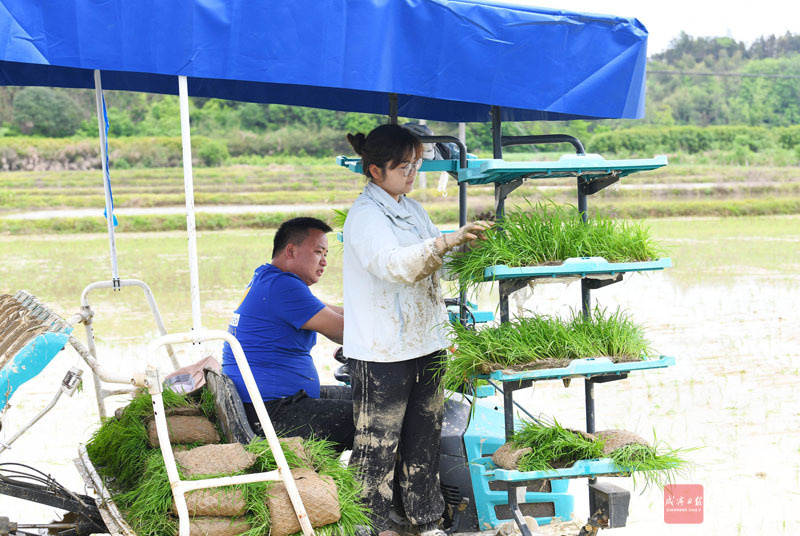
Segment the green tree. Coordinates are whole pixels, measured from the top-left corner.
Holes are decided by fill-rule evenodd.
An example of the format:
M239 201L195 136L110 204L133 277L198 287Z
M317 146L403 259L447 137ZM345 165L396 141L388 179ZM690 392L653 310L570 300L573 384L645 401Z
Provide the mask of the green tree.
M180 110L178 96L169 95L153 100L149 108L146 116L137 124L137 132L140 135L151 136L181 136L180 119Z
M780 126L785 126L800 123L800 79L753 77L744 79L734 99L738 119L750 125L764 124ZM787 57L751 61L745 68L745 72L756 74L800 74L800 53Z
M266 105L263 105L255 103L245 103L238 109L239 121L242 128L246 130L258 132L265 131L268 127L267 112Z
M14 96L13 103L14 122L22 133L51 137L65 137L73 135L80 128L82 119L82 111L76 102L72 99L68 93L45 87L25 87Z
M366 134L376 127L385 122L385 120L381 120L378 116L370 114L347 113L343 123L344 130L350 133L356 133L361 132Z

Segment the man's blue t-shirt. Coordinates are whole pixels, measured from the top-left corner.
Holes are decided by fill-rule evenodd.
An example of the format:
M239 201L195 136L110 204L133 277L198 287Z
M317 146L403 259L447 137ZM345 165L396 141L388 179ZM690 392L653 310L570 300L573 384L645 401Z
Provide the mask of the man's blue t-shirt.
M312 294L307 284L293 273L284 272L270 264L265 264L257 268L241 302L227 330L240 342L264 401L290 396L303 388L311 398L319 398L320 382L310 351L316 342L316 331L300 329L305 323L326 306ZM225 342L223 350L223 372L232 379L243 401L251 402L229 344Z

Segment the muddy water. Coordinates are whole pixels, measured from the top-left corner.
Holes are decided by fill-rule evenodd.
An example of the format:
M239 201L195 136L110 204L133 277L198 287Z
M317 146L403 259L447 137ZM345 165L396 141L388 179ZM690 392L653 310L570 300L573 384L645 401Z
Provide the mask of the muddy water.
M791 266L772 269L761 258L750 261L740 255L723 266L692 262L696 258L715 257L707 251L726 242L673 241L679 247L672 256L677 267L662 273L628 275L623 282L592 293L597 304L613 309L619 305L647 327L648 334L659 353L676 357L677 366L665 370L633 373L628 379L596 386L597 428L624 428L650 439L655 434L673 447L701 447L687 455L694 463L693 471L678 481L704 486L705 520L702 525L666 525L663 520L663 493L658 490L633 491L628 526L610 534L791 534L800 528L800 411L796 403L800 380L800 274ZM72 464L78 443L86 441L96 427L97 415L91 381L86 378L84 391L64 401L0 457L0 462L20 461L51 474L69 489L82 490L84 486ZM67 349L39 376L18 390L0 438L6 439L50 401L68 367L83 364L71 349ZM579 427L584 423L583 382L575 379L567 389L559 382L546 382L514 395L529 410L558 418L562 424ZM564 313L579 305L580 285L537 285L531 295L516 295L512 310ZM141 338L127 333L119 338L98 332L100 352L121 363L141 362ZM56 518L59 511L0 496L0 513L20 522L47 521ZM332 344L322 343L313 351L323 378L331 379L336 364L331 358ZM588 512L585 481L579 479L569 485L576 498L576 516L583 518ZM219 315L236 300L236 293L229 299L220 294L211 298ZM324 298L338 303L342 290L332 283L320 288ZM792 251L796 260L799 247L797 237L782 237L782 251ZM481 308L494 309L497 289L480 294ZM152 333L151 321L143 317L138 324L143 332ZM630 490L634 486L630 478L610 480ZM184 360L192 360L192 350L182 350ZM340 277L332 269L325 277Z

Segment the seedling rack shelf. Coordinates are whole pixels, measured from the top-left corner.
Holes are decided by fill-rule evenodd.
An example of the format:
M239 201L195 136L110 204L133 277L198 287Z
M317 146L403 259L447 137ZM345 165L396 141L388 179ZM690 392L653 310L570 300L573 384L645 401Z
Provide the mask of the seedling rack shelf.
M484 274L484 281L494 281L516 279L553 278L575 276L583 278L590 278L600 276L614 276L627 272L636 272L660 270L673 266L670 258L662 258L652 261L613 263L601 257L566 258L561 265L548 265L521 267L509 267L505 265L497 265L486 267Z
M506 198L527 179L534 179L575 177L576 181L579 211L584 222L588 222L588 197L634 172L659 168L667 164L667 157L661 156L644 160L606 160L598 155L587 155L581 142L572 136L558 135L532 136L503 136L499 106L492 107L493 159L461 166L458 171L459 185L495 184L495 219L502 225ZM502 265L486 267L483 278L487 281L498 281L500 322L509 322L508 296L525 285L530 279L581 277L581 305L583 314L589 316L591 309L591 291L620 281L624 272L658 270L672 266L669 258L637 263L610 263L601 258L566 259L561 265L513 268ZM586 432L595 432L594 384L627 378L628 372L671 366L676 361L671 357L662 356L657 359L619 363L603 358L573 360L564 368L531 370L520 372L496 371L484 377L499 381L502 385L505 434L508 442L514 432L513 391L531 386L536 381L561 379L567 385L573 377L584 377ZM484 452L470 459L474 471L479 471L486 479L506 482L509 507L522 535L530 536L517 499L518 488L527 488L531 481L577 478L589 478L592 484L601 475L623 476L629 474L607 459L578 461L569 468L529 472L511 471L495 468ZM503 146L541 143L571 143L577 154L565 156L556 162L507 162L502 159ZM589 491L590 515L595 513L594 495Z
M567 468L525 472L514 470L494 469L495 479L511 482L527 483L532 480L539 480L546 479L550 480L606 476L628 476L631 472L617 466L610 458L600 458L602 459L579 460Z
M493 159L467 158L465 147L459 142L459 160L424 160L420 171L445 171L457 176L459 187L459 226L467 223L467 185L495 185L495 219L502 224L506 198L527 180L562 178L576 178L578 209L584 222L588 221L588 197L615 183L621 178L636 172L656 169L667 165L667 156L632 160L606 160L599 155L586 154L580 141L571 136L559 135L529 136L503 136L499 107L493 106L492 111ZM621 281L624 273L660 270L673 266L670 258L639 262L609 262L601 257L566 258L561 264L523 267L487 266L484 272L484 281L498 281L500 322L509 322L508 296L534 279L552 278L564 280L581 279L581 302L583 314L588 316L591 309L591 291ZM480 492L489 503L497 502L497 490L489 490L491 482L496 488L501 482L507 491L507 503L523 536L531 536L518 502L518 488L526 488L534 481L551 481L551 494L527 492L521 495L527 502L538 502L540 495L549 495L548 501L571 510L571 498L562 486L553 481L588 477L592 483L599 476L627 476L629 472L617 466L610 459L580 460L568 468L529 472L511 471L496 468L487 455L501 446L478 442L486 452L469 452L470 470L486 489ZM574 360L562 368L529 370L522 372L496 371L488 375L475 375L476 379L490 379L502 383L505 436L507 442L514 433L513 391L533 386L535 381L562 380L567 385L573 377L584 378L586 428L589 433L595 432L594 384L625 379L630 372L668 367L676 364L673 357L662 356L656 359L617 363L603 357ZM571 143L577 152L573 155L566 155L554 162L509 162L502 159L502 148L510 144ZM339 156L336 164L362 174L361 159ZM421 137L423 142L453 142L453 137ZM464 307L460 309L461 322L466 324L468 320ZM590 492L590 513L595 511L594 498ZM467 304L465 293L462 289L461 304ZM494 517L490 507L484 505L489 517Z
M586 181L614 179L615 180L635 172L655 169L667 165L667 157L662 155L649 159L623 160L606 160L599 155L563 155L558 162L510 162L500 159L492 159L476 161L466 169L458 169L458 181L474 185L485 184L502 184L521 179L545 179L571 177L580 177Z
M586 358L572 360L566 367L558 368L534 369L517 372L498 370L486 375L476 376L482 379L490 379L502 382L515 382L565 379L578 377L589 378L623 375L633 371L664 368L675 364L675 358L670 356L661 356L656 359L646 359L634 361L614 362L607 357Z
M420 171L433 172L439 172L443 171L453 173L459 173L460 164L458 159L449 159L445 160L423 160ZM342 156L337 156L336 161L337 165L344 167L355 173L362 174L363 170L360 158L353 158ZM469 169L476 168L486 161L485 159L468 158L466 163Z

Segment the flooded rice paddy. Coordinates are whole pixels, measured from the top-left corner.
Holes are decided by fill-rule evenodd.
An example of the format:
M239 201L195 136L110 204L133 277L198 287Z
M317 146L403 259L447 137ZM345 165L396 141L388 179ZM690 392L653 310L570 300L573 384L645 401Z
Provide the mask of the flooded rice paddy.
M613 310L620 306L645 327L656 351L676 358L677 365L663 370L633 373L627 379L595 386L597 428L625 428L652 440L654 434L673 447L699 447L688 455L695 467L681 482L703 485L706 517L701 525L666 525L663 519L663 493L658 489L633 490L628 527L609 534L793 534L800 528L800 363L800 219L788 217L728 219L660 220L651 222L654 236L669 248L674 267L663 272L627 275L622 282L593 292L594 303ZM65 317L79 310L81 290L92 281L109 279L108 244L103 237L83 235L67 237L0 237L0 294L25 288ZM22 462L50 474L70 489L82 491L84 486L72 464L79 443L87 441L98 423L92 383L86 372L83 391L59 404L0 457L0 462ZM203 327L223 329L254 267L270 257L272 232L237 231L200 234L199 242ZM180 234L118 235L120 277L141 279L151 285L169 331L186 331L191 325L185 238ZM103 363L143 363L143 346L157 334L140 290L127 288L123 292L99 291L91 295L99 355ZM51 400L64 373L72 366L87 367L69 347L60 353L43 373L17 390L0 439L7 439ZM564 426L584 426L583 382L575 379L567 389L561 382L544 382L514 395L528 410L557 418ZM511 313L563 313L579 306L580 284L542 284L514 295ZM0 496L0 513L20 522L45 522L58 517L58 511ZM328 271L314 290L324 299L341 304L341 261L333 244ZM322 340L313 353L322 376L332 382L334 344ZM584 519L588 512L585 480L576 480L569 485L576 498L576 516ZM210 343L202 348L183 347L180 352L183 363L217 348ZM495 309L497 290L486 287L478 297L482 309ZM630 477L611 481L632 490ZM78 338L84 340L83 327L75 327Z

